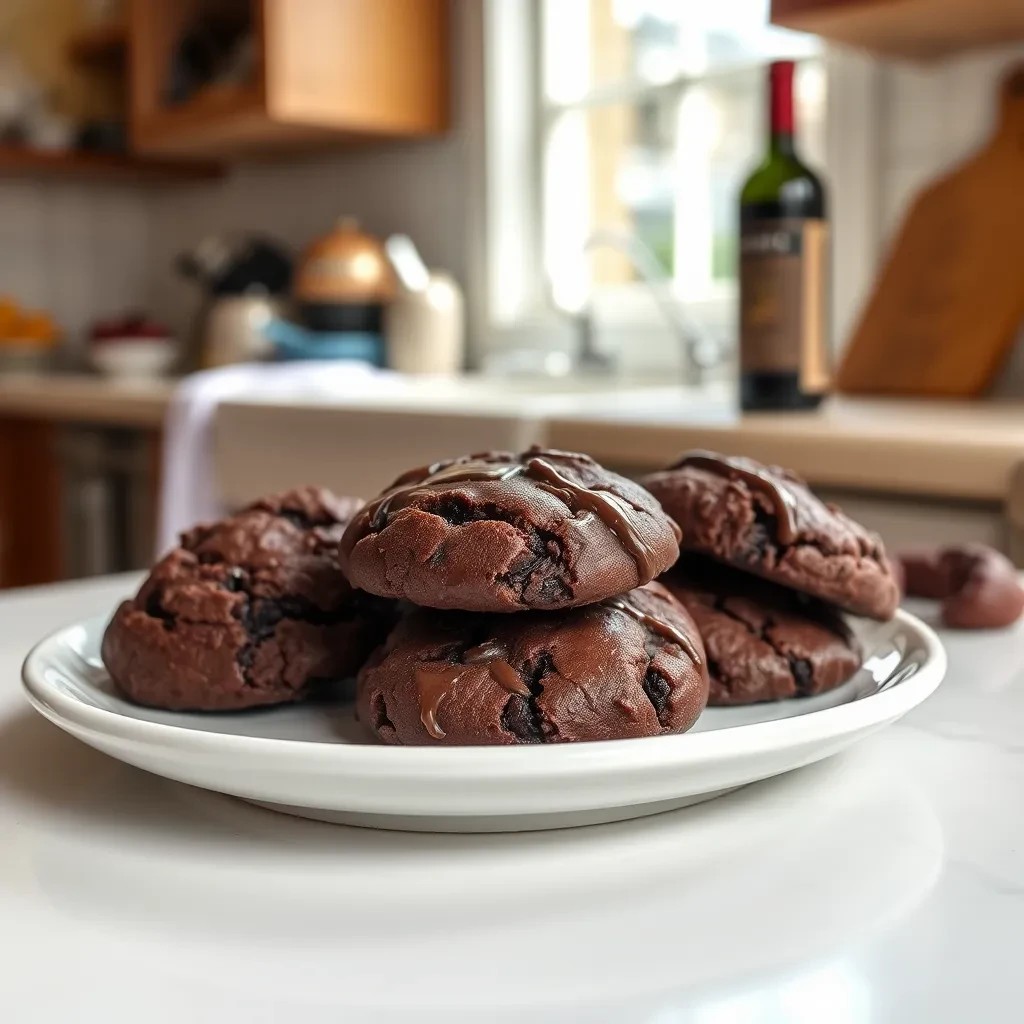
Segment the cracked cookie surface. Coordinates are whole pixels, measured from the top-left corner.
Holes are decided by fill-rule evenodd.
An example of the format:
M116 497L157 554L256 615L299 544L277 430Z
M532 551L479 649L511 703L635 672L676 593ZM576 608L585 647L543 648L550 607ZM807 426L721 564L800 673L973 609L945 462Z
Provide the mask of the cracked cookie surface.
M684 550L699 552L834 604L854 614L885 620L891 618L899 604L899 587L879 537L845 515L837 506L822 502L798 476L778 467L766 466L751 459L724 456L710 452L690 452L669 469L645 476L641 481L682 528Z
M414 610L404 617L358 675L357 708L360 720L385 742L393 744L500 745L602 740L683 732L693 724L706 704L708 684L703 647L691 616L664 588L654 582L620 597L583 608L550 613L488 614Z
M353 675L371 649L383 638L395 617L388 603L353 591L338 565L338 548L344 528L363 503L316 488L306 488L260 500L232 517L187 531L177 546L155 565L134 599L121 603L104 635L101 654L115 686L138 703L175 710L233 710L298 700L321 684Z
M491 452L468 456L409 471L356 515L346 532L341 549L343 564L354 585L384 597L403 598L424 607L485 612L561 609L589 604L630 590L654 578L674 562L678 554L678 531L651 495L635 483L610 472L585 455L537 448L521 453Z
M704 643L710 680L708 706L724 706L781 700L824 693L846 682L861 665L860 650L838 612L828 605L738 571L691 556L685 558L660 581L685 605L698 627Z

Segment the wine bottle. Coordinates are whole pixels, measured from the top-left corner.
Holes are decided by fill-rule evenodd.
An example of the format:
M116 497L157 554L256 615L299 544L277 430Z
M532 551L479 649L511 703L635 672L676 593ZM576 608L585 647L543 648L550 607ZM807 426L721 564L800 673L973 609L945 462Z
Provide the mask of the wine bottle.
M769 65L769 137L767 154L743 185L740 197L739 291L740 297L740 403L743 410L812 408L819 403L829 383L827 347L828 237L825 190L819 178L802 161L796 149L793 86L795 64L791 61L778 61Z

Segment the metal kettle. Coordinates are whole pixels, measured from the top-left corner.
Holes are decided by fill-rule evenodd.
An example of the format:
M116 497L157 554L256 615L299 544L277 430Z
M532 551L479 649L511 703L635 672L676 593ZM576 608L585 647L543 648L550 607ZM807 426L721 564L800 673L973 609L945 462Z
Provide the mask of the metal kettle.
M293 292L299 319L306 326L317 331L381 331L382 309L394 298L397 288L395 275L381 241L361 228L353 217L341 217L330 232L311 243L302 255L297 268Z

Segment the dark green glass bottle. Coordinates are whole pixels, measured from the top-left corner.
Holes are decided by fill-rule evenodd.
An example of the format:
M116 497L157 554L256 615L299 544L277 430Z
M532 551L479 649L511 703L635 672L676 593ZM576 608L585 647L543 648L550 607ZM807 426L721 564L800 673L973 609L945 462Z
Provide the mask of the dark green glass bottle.
M796 150L793 92L794 62L782 61L769 65L769 143L767 155L743 185L740 198L740 331L740 403L744 410L813 408L819 403L829 384L827 332L828 304L828 233L825 190L819 178L802 162Z

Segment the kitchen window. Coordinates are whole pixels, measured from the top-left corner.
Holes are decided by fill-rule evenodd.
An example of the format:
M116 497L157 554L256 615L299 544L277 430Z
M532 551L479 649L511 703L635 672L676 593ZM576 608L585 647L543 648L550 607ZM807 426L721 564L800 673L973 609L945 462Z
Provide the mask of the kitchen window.
M665 275L664 293L710 336L729 346L735 337L737 197L742 181L765 151L764 66L774 58L798 60L797 97L801 151L812 166L822 171L832 194L835 184L827 127L835 62L816 39L769 26L767 0L712 0L682 3L675 0L493 0L491 83L500 89L519 73L519 112L527 111L531 129L515 131L515 102L491 113L497 129L491 148L491 319L507 327L529 320L534 330L551 309L572 314L590 306L601 346L619 348L627 364L666 365L677 358L662 312L642 282L636 254L648 273ZM855 136L864 129L850 120L845 130ZM845 178L857 172L846 160ZM840 86L851 76L844 66Z

